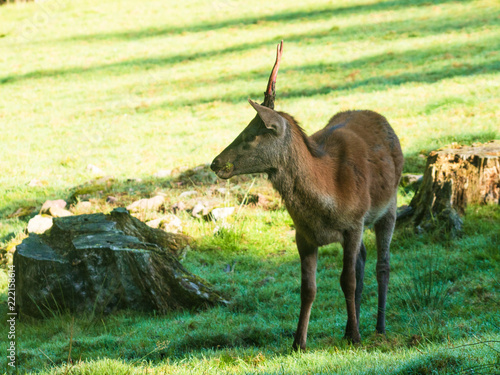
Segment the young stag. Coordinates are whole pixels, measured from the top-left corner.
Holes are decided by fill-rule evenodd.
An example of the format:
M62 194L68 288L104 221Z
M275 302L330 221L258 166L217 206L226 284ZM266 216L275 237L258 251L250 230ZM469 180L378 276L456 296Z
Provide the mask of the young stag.
M266 172L273 186L281 195L296 227L296 240L301 262L301 309L293 346L296 349L305 349L311 307L316 295L316 274L318 247L334 242L340 242L343 247L343 267L340 280L347 307L347 322L344 337L355 343L360 342L359 318L366 252L362 239L364 227L373 224L376 235L377 252L378 312L376 331L385 334L385 311L389 277L389 249L395 223L397 190L403 166L403 157L398 138L386 119L377 113L368 110L339 112L332 117L325 128L308 137L292 116L286 113L274 111L275 83L282 51L282 43L278 47L277 59L269 80L263 105L248 100L258 114L234 141L213 161L211 168L220 178L227 179L235 175Z

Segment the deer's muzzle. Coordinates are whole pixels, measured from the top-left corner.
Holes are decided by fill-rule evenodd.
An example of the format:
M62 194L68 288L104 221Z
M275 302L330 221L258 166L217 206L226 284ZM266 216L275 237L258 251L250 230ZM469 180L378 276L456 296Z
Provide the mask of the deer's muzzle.
M218 177L223 179L227 179L233 176L234 166L234 164L230 162L221 162L221 160L217 158L212 162L211 167L211 169L215 172Z

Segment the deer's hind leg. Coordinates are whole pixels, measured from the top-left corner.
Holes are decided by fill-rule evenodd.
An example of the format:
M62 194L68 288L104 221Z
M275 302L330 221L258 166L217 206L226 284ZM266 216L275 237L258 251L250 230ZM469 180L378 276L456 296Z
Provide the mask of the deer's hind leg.
M355 297L356 315L358 327L359 330L360 314L360 307L363 288L364 282L364 272L367 253L366 249L363 242L361 242L360 250L357 256L356 265L356 284Z
M376 271L378 286L378 307L376 331L381 334L385 334L385 313L388 287L390 270L390 245L396 221L396 196L395 196L387 212L375 223L374 227L376 236L377 252L377 258Z

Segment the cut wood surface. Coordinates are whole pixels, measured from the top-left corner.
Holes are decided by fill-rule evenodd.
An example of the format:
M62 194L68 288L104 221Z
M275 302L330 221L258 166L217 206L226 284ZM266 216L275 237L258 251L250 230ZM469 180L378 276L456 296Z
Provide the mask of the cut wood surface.
M16 307L18 312L32 316L48 317L63 312L108 313L121 309L164 312L179 309L195 309L227 302L205 281L187 271L177 259L176 254L189 244L186 236L167 233L150 227L133 217L124 208L117 208L108 215L100 214L79 215L55 218L53 228L42 234L32 234L19 245L13 258L16 271Z
M426 168L422 182L410 204L408 210L401 215L401 219L412 217L415 226L420 226L425 229L443 223L453 232L460 231L461 225L461 220L458 214L463 214L468 204L500 204L500 141L492 141L487 143L468 146L452 145L430 153L427 160Z

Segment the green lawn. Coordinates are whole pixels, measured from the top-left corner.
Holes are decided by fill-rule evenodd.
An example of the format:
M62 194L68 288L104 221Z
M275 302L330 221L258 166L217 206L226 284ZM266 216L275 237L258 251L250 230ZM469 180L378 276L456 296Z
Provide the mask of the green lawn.
M255 1L225 0L172 2L168 1L92 0L47 0L43 2L0 5L0 248L11 248L23 237L24 228L46 199L69 199L75 187L97 177L87 166L94 165L115 178L110 185L91 193L92 212L111 210L114 205L104 202L108 193L119 197L118 206L162 191L172 205L183 190L196 190L200 200L207 199L211 183L228 188L229 193L218 198L224 205L239 205L246 193L266 192L272 203L268 210L246 206L230 219L231 228L214 237L214 225L181 213L185 233L196 241L183 263L189 270L207 279L232 302L230 306L199 312L174 312L164 317L126 312L104 317L60 316L43 321L24 319L18 322L20 372L89 374L202 373L488 374L499 373L500 208L496 207L470 207L464 219L464 235L457 239L399 229L393 240L391 285L388 304L388 337L375 335L376 298L374 234L367 230L368 265L361 317L362 346L352 347L341 339L346 314L339 282L342 249L336 244L321 249L318 271L318 295L312 311L307 354L295 354L289 351L299 310L299 264L289 216L264 180L216 181L214 175L190 176L179 186L177 172L210 162L242 129L255 114L246 99L261 100L274 59L276 43L284 39L284 55L278 79L276 108L291 113L309 134L325 125L334 112L347 109L372 109L385 115L399 135L406 160L405 172L422 173L427 152L453 142L469 143L500 139L500 4L495 0L466 1L428 0L341 0ZM5 265L0 270L0 314L6 317L7 279ZM175 170L172 178L153 178L159 170ZM400 203L408 202L412 194L401 190ZM6 341L1 337L0 352L6 352ZM25 207L27 216L11 215ZM234 266L233 272L224 272L227 264Z

